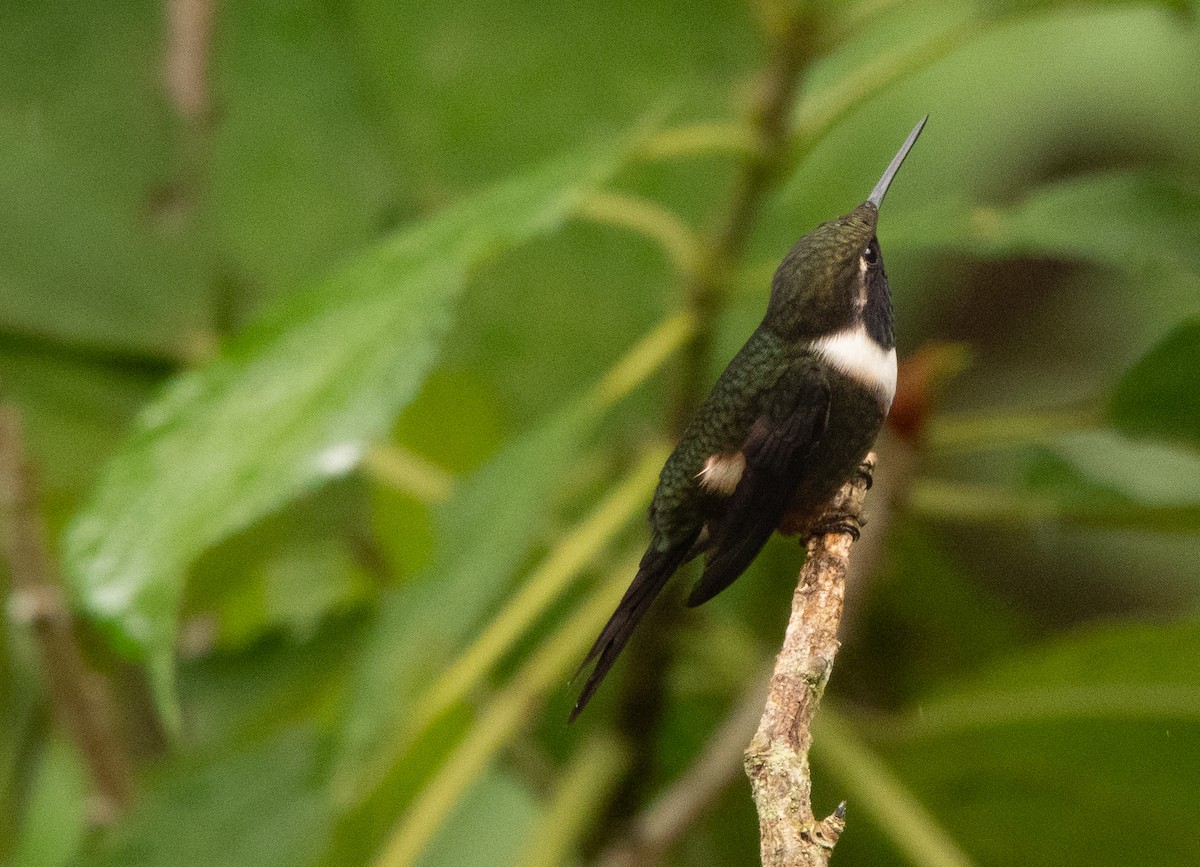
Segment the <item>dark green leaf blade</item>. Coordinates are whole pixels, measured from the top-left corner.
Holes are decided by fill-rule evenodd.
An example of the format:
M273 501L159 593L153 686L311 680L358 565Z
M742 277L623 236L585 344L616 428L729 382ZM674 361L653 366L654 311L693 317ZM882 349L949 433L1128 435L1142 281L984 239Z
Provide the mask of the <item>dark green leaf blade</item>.
M540 816L539 806L529 788L511 776L496 770L488 770L479 780L442 827L418 862L421 867L499 867L518 863Z
M1108 416L1119 429L1133 436L1153 436L1176 440L1200 447L1200 317L1192 317L1178 326L1134 365L1115 387L1108 406Z
M909 785L979 863L1047 863L1085 865L1152 862L1161 865L1191 865L1200 857L1200 838L1175 829L1197 827L1200 810L1192 794L1200 760L1194 744L1200 729L1200 681L1193 661L1200 650L1200 629L1194 621L1169 626L1147 625L1112 627L1080 632L1017 657L979 677L931 695L902 720L879 731L879 743ZM1096 828L1119 829L1097 835Z
M1017 203L1000 207L972 206L960 197L943 198L911 213L889 233L891 247L920 246L961 247L991 256L1046 256L1087 261L1141 277L1168 279L1200 273L1200 254L1193 240L1200 228L1200 194L1187 183L1154 171L1104 172L1068 178L1031 190Z
M320 786L320 738L302 727L281 731L264 741L205 756L176 761L152 776L131 814L99 842L84 863L114 867L121 865L174 865L190 863L229 867L312 864L312 854L330 822L329 805Z

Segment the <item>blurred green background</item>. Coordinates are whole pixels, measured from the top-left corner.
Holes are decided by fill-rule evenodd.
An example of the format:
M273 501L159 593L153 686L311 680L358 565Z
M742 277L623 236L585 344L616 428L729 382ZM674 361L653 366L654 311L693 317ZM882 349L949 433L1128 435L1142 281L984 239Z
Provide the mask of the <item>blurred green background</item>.
M842 644L813 746L815 811L849 803L835 864L1198 864L1200 853L1200 135L1200 8L1194 3L926 2L567 3L317 0L6 3L0 4L0 394L18 413L40 496L30 507L6 493L8 607L0 668L0 862L24 865L358 865L751 864L757 859L758 829L739 757L756 723L762 676L780 641L802 552L777 538L740 582L701 610L665 598L584 717L567 728L571 674L629 579L646 538L643 517L686 382L707 386L762 316L772 268L798 235L860 203L916 119L931 121L887 199L878 230L894 294L906 413L880 440L880 473L854 563ZM797 93L746 249L719 263L725 278L705 305L690 292L740 174L761 155L751 106L774 42L793 15L805 23ZM74 619L39 618L28 601L62 581ZM30 572L12 552L45 525L51 566ZM713 337L704 353L685 350L696 331Z

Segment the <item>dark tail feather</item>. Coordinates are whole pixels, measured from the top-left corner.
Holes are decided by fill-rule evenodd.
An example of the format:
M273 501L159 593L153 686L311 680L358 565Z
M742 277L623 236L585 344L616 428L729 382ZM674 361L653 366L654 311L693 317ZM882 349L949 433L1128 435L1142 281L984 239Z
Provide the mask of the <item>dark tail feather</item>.
M658 551L653 543L641 560L637 574L608 622L582 662L576 676L595 659L596 663L567 721L572 723L586 706L625 646L637 625L672 575L688 558L695 536L664 551Z

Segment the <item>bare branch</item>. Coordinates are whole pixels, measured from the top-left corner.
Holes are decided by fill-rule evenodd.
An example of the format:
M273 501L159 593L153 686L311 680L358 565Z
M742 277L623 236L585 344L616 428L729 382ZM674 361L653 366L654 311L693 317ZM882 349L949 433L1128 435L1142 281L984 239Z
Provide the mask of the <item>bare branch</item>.
M867 457L862 474L846 484L830 507L826 515L846 524L846 529L815 535L809 540L807 559L801 572L782 649L777 657L760 726L745 754L745 771L750 778L760 822L762 864L766 867L813 867L826 865L845 824L844 804L827 818L817 821L811 807L811 779L808 754L812 742L811 727L839 646L837 632L844 605L849 553L855 535L850 528L857 525L875 456Z

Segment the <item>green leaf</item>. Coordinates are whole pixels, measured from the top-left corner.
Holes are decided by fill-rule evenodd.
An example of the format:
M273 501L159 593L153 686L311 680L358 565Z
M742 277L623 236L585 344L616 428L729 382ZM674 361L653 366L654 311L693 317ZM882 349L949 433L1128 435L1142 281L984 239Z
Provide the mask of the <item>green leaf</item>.
M1181 273L1194 277L1200 273L1200 251L1193 239L1200 234L1200 193L1190 185L1159 173L1147 172L1109 172L1071 178L1040 187L1015 204L1001 207L973 207L960 198L943 200L912 213L888 236L893 246L959 246L990 256L1050 256L1088 261L1141 277L1170 278Z
M204 618L211 626L211 646L226 651L253 643L269 630L284 629L300 642L311 638L327 617L363 604L370 599L370 581L356 557L356 547L367 527L366 502L360 479L332 483L315 494L301 498L223 542L201 556L191 570L183 607L187 616Z
M1200 448L1200 317L1192 317L1178 326L1134 365L1116 386L1109 402L1108 415L1118 428L1133 436L1156 436L1188 443Z
M1092 483L1113 491L1133 502L1149 506L1163 506L1200 504L1200 455L1162 443L1130 440L1118 434L1103 430L1089 430L1064 434L1051 448Z
M1200 670L1193 663L1200 651L1200 624L1189 622L1168 626L1124 626L1080 632L1013 659L986 674L926 697L910 714L877 730L877 739L904 780L980 864L1042 863L1096 865L1142 863L1189 866L1200 860L1200 837L1177 830L1200 824L1200 806L1194 797L1194 782L1200 772L1200 753L1193 747L1200 735Z
M396 225L396 216L413 213L408 186L421 176L411 164L389 161L362 78L357 46L347 40L340 12L319 0L222 8L216 43L222 47L213 72L221 119L212 126L212 147L207 170L208 218L220 274L235 281L235 305L255 309L245 302L274 298L307 282L377 236L381 226Z
M87 774L73 748L59 738L52 738L46 744L36 768L29 803L25 806L23 820L13 862L24 867L59 867L73 862L86 833L86 806L88 790Z
M243 334L212 364L176 379L160 400L143 414L140 428L109 466L89 503L72 523L64 539L64 557L69 581L88 615L105 626L124 649L150 664L160 707L169 711L177 608L185 571L203 550L311 488L355 468L369 442L385 433L399 410L412 399L435 357L467 270L485 256L559 226L583 196L619 168L628 140L564 159L475 196L394 237L338 271Z
M328 803L319 778L318 739L305 730L290 730L254 746L226 750L209 759L184 759L152 776L131 814L103 840L85 862L102 867L203 864L215 867L294 867L310 863L328 824Z
M431 564L402 589L382 600L354 675L341 746L340 785L356 791L365 766L391 759L394 751L380 744L389 734L400 728L411 703L422 688L428 686L511 582L542 528L546 527L559 490L581 448L582 439L594 417L589 404L577 402L511 444L460 485L453 499L434 508L436 546Z
M0 181L0 262L0 325L18 333L68 341L77 345L169 358L185 355L191 338L207 326L208 304L203 255L191 233L172 231L160 211L170 212L174 203L161 201L164 181L173 175L171 123L152 82L162 47L162 24L133 3L113 3L106 8L51 6L8 7L0 40L0 77L5 83L5 98L0 109L0 152L4 155Z
M854 637L839 651L834 693L848 696L869 695L873 701L896 707L948 677L979 669L1016 647L1026 628L1015 612L957 568L929 531L909 520L898 520L889 528L886 544L888 553L856 615Z
M1030 485L1040 494L1049 495L1063 518L1074 523L1101 527L1193 532L1200 531L1200 456L1162 443L1133 441L1111 431L1095 430L1066 434L1047 448L1037 450L1030 471Z
M506 867L516 864L540 815L539 805L527 787L502 772L492 770L482 776L454 810L417 863L422 867Z
M362 625L359 617L327 618L317 636L302 642L281 631L272 632L251 646L234 653L220 651L181 659L179 672L183 701L188 720L187 746L198 751L214 751L275 735L282 729L310 725L326 725L334 698L340 695L344 673Z
M1090 259L1113 267L1155 273L1166 266L1200 272L1200 253L1194 241L1200 231L1200 193L1171 178L1148 172L1142 173L1108 173L1074 178L1047 187L1001 216L1002 227L994 239L990 239L987 211L976 214L976 227L982 239L1024 252L1047 252Z

